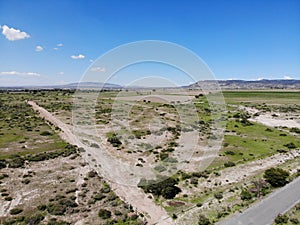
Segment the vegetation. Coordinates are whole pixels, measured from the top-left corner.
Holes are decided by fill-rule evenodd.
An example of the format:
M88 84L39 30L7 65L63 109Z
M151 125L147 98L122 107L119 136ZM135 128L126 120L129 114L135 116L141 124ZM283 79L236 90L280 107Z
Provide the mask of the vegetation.
M104 209L100 209L98 213L98 216L102 218L103 219L107 219L111 218L111 212L108 210Z
M212 223L210 221L205 215L201 214L200 213L198 220L198 225L209 225Z
M151 193L155 195L156 196L161 196L165 198L166 199L171 199L175 197L181 190L181 189L174 185L178 184L178 181L173 178L169 177L161 177L157 180L151 180L141 179L138 185L138 187L142 188L143 189L145 193Z
M266 170L264 174L264 177L268 183L272 185L274 187L281 187L288 183L287 179L289 176L290 175L289 172L284 170L280 168L271 168L267 170Z

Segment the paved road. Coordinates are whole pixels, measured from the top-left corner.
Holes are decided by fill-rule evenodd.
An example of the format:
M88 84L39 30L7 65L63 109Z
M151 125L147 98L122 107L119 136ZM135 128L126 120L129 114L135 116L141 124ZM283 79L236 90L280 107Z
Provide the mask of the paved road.
M287 211L300 201L300 177L299 177L284 187L276 191L271 194L266 198L260 202L256 204L242 213L236 214L232 216L232 217L218 223L218 225L268 225L272 223L279 213L280 214L284 213Z

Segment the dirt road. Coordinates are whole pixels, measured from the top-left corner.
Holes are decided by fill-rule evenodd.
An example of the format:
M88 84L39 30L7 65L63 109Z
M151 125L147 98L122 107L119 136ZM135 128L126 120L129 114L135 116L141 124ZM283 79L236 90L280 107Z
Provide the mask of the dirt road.
M97 152L92 148L79 141L78 137L72 132L72 126L66 124L58 119L45 109L41 107L31 100L27 102L35 111L39 112L40 116L55 126L61 128L60 137L70 144L77 145L78 147L82 147L87 151L81 155L85 160L94 170L98 172L100 176L104 176L104 177L116 194L123 200L131 205L139 212L144 214L149 224L168 225L173 224L172 220L163 208L155 204L152 199L149 199L147 195L136 186L128 186L120 184L116 182L112 182L110 178L103 172L103 168L96 165L101 164L101 160L105 160L105 158L99 157L99 151ZM111 165L110 176L114 176L114 165ZM120 171L116 171L116 176L120 176ZM93 158L89 156L98 156Z

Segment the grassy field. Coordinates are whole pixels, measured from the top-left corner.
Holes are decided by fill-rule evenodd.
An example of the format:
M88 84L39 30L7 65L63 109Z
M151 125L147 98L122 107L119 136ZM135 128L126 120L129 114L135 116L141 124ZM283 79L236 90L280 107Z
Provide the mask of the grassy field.
M225 100L227 104L234 104L255 103L279 104L299 104L300 98L300 92L290 92L286 91L282 92L278 91L223 91L223 93Z
M0 116L0 159L4 159L9 158L15 155L23 155L35 153L59 150L63 148L68 144L61 140L58 133L60 131L50 126L33 111L33 109L24 101L30 98L30 95L21 93L0 93L0 105L1 109Z

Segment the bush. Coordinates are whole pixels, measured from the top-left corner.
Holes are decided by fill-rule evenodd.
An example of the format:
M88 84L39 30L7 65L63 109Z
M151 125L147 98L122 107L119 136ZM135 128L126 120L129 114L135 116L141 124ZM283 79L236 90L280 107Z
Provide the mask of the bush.
M98 213L98 216L103 219L107 219L111 218L111 212L105 209L100 209Z
M17 156L17 157L10 160L9 163L9 167L12 168L19 168L24 166L25 160L19 156Z
M43 204L42 205L38 205L37 208L38 210L43 211L47 209L47 206Z
M17 208L13 208L15 209L11 209L10 212L11 215L16 215L21 213L22 211L23 213L23 209Z
M291 218L290 221L291 223L296 224L300 224L300 223L299 219L295 218Z
M97 176L97 172L93 171L89 171L88 173L88 177L91 178L96 177Z
M52 133L48 131L44 131L39 134L42 136L48 136L52 135Z
M285 215L281 215L279 214L275 219L275 223L278 224L284 224L288 222L289 218Z
M264 174L264 177L269 184L274 187L281 187L288 183L288 181L286 180L289 176L289 172L284 170L280 168L271 168L267 170L266 170Z
M161 193L162 196L166 199L173 199L181 190L179 187L175 186L167 186L169 187L164 188Z
M113 134L109 136L107 140L109 142L114 146L112 147L118 147L122 145L122 143L119 139L116 134Z
M204 215L200 214L198 220L198 225L210 225L211 224L209 219Z
M223 194L221 193L216 193L215 192L214 197L219 200L223 198Z
M13 198L9 196L8 196L3 199L6 201L12 201Z
M70 225L71 223L63 221L59 221L55 218L51 218L47 224L48 225Z
M248 190L244 189L243 189L241 193L241 197L240 195L242 201L243 200L251 200L252 199L252 195L251 194Z
M94 143L93 142L90 146L94 148L100 148L100 146L98 144Z
M294 127L290 129L290 131L296 133L300 134L300 129L298 128L297 128Z
M224 152L226 153L224 154L229 155L235 155L235 152L230 150Z
M93 198L93 199L97 201L101 201L102 199L106 198L106 196L100 193L98 193L94 195Z
M181 189L175 186L178 182L173 178L169 177L161 177L157 180L151 180L141 179L139 183L138 182L138 187L143 189L145 193L151 193L157 196L162 196L167 199L170 199L175 197L181 190Z
M4 160L0 160L0 169L5 168L6 168L6 161Z
M155 170L161 173L162 172L166 171L166 168L165 167L161 165L158 165L154 167L154 171Z
M293 149L297 147L293 142L289 143L284 145L284 146L290 149Z
M25 220L26 224L35 225L40 224L41 221L44 220L45 216L41 214L35 214L37 215L33 215L29 217L25 218Z
M66 206L58 204L59 203L49 203L47 206L47 210L49 214L54 215L64 215L64 214L66 211Z
M223 166L228 167L232 167L236 165L234 162L229 161L223 164L225 165Z

